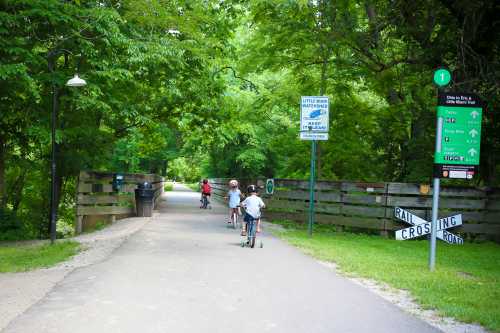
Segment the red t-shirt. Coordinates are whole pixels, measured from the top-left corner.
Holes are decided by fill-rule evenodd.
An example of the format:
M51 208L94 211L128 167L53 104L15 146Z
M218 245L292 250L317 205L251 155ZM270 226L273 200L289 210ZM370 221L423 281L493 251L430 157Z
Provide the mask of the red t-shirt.
M202 187L202 193L205 194L210 194L211 192L211 188L209 184L207 183L205 184L203 184Z

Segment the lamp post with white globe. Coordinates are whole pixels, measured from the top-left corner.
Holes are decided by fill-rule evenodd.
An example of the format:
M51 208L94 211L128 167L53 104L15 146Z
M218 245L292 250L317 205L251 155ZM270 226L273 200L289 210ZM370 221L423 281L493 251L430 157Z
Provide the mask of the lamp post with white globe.
M56 62L60 55L65 54L72 54L69 50L57 49L49 52L47 56L48 66L49 71L52 75L52 104L51 127L51 147L52 151L51 156L51 194L50 217L50 234L51 244L55 243L56 237L57 209L57 202L56 169L56 125L58 106L58 91L56 82L53 74L55 73L56 67ZM86 85L86 81L82 79L76 73L73 78L67 81L66 85L70 87L81 87Z

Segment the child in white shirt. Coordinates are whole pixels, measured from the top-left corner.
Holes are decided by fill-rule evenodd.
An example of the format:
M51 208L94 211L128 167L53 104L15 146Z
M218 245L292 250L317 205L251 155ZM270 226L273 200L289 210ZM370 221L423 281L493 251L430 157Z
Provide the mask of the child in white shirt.
M252 220L257 220L257 232L260 232L260 223L261 209L266 207L261 198L257 194L257 189L255 185L251 185L246 189L249 195L241 204L245 209L245 214L244 221L248 223ZM246 223L244 223L242 231L242 236L246 236Z
M225 199L229 201L229 219L228 223L232 223L231 218L232 220L233 213L235 213L239 215L239 208L242 195L241 192L238 187L238 181L236 180L231 180L229 183L230 189Z

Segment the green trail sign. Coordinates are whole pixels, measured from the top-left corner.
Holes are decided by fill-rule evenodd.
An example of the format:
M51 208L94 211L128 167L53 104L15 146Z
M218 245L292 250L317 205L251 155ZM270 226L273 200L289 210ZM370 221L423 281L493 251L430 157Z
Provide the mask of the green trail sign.
M442 93L439 97L439 101L437 109L438 124L441 128L441 137L437 137L438 141L435 154L435 170L440 178L456 178L471 179L475 172L479 164L482 111L481 101L476 95L470 94Z
M267 179L265 188L266 190L266 194L271 195L274 193L274 179Z
M446 69L442 68L437 70L434 72L434 83L439 86L442 87L448 85L451 79L451 75L449 71Z

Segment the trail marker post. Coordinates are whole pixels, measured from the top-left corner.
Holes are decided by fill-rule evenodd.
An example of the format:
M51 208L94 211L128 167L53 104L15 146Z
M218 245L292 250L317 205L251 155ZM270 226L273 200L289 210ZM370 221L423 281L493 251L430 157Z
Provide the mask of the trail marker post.
M308 233L311 237L314 221L314 204L315 200L314 196L315 182L316 146L316 140L328 140L329 122L329 98L325 96L301 96L300 117L300 140L311 140L311 157L310 178L309 189L310 193L309 198L309 210Z
M436 244L439 204L440 178L472 179L478 168L479 163L482 104L479 98L475 94L443 92L442 88L450 83L451 75L447 69L437 69L434 74L434 82L438 87L437 121L434 159L433 198L429 260L429 268L432 272L435 268ZM446 230L441 231L448 234Z

